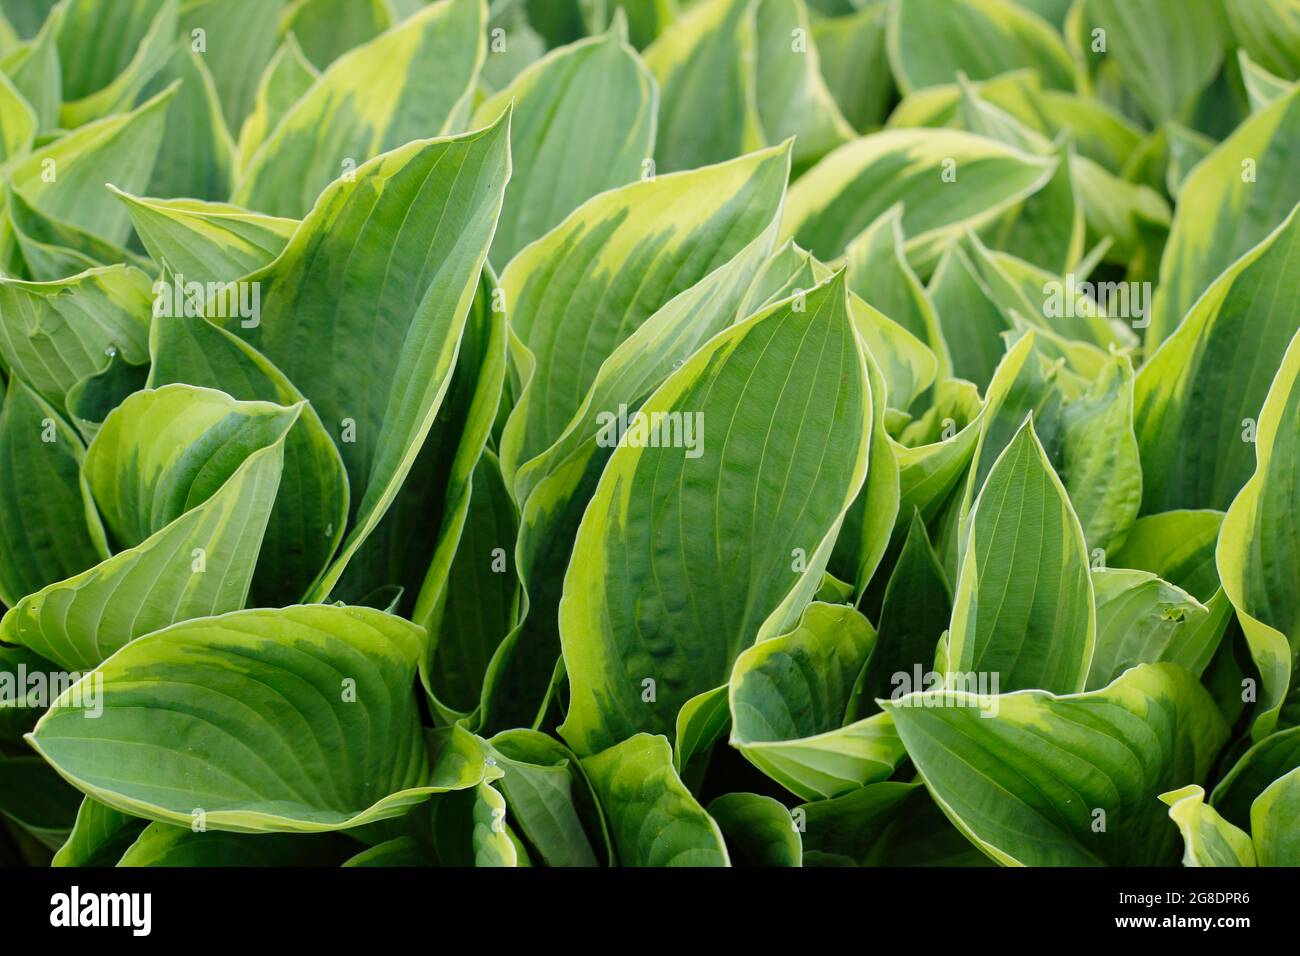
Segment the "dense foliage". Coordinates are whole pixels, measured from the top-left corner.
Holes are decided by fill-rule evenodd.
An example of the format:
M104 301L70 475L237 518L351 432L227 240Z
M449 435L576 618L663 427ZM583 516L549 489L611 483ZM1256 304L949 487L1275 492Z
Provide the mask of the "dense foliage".
M0 602L0 862L69 865L1169 865L1300 865L1300 0L379 0L0 0Z

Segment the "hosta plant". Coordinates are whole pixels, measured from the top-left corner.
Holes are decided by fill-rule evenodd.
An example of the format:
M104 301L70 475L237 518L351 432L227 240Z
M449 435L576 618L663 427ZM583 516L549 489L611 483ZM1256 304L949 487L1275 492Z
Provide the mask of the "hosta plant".
M1300 865L1300 0L0 0L0 863L63 866Z

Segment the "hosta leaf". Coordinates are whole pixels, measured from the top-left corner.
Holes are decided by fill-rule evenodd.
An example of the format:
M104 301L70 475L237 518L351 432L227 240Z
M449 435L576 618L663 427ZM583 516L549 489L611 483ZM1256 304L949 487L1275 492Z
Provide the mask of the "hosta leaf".
M115 189L116 194L128 208L135 231L156 263L169 269L179 282L231 282L272 262L285 247L298 225L297 221L266 216L228 204L189 199L159 199L138 197Z
M178 826L156 822L149 824L127 848L116 865L122 867L305 867L338 865L356 845L328 834L250 834L213 831L197 832L190 826Z
M905 249L905 235L902 228L903 206L899 204L885 212L852 241L845 251L850 289L869 304L899 324L914 336L926 343L939 359L938 375L951 375L952 365L934 304L925 288L907 261Z
M236 169L241 173L262 144L286 114L320 77L319 71L305 58L293 34L286 37L265 67L246 115L238 131L236 158Z
M180 9L180 34L202 55L214 82L226 125L232 131L237 131L249 113L254 110L260 78L277 51L276 22L287 0L188 0Z
M542 862L549 866L597 866L598 862L596 846L604 844L603 824L589 784L576 757L556 741L536 731L512 730L494 736L489 742L504 775L497 784L520 832Z
M147 191L151 196L185 196L208 200L223 200L229 196L232 187L234 167L234 142L223 117L215 83L203 56L193 51L188 41L173 43L171 54L146 88L145 93L165 89L178 80L180 84L169 104L164 137Z
M706 169L639 182L595 197L512 261L500 278L515 335L536 361L526 361L522 387L502 440L502 466L512 488L520 466L550 446L562 434L609 355L661 308L734 257L767 229L779 212L789 164L788 149L780 146Z
M518 580L513 562L518 515L504 483L496 457L488 450L474 470L467 514L446 584L446 600L431 636L429 656L422 664L421 674L432 698L441 710L466 715L477 707L490 660L498 645L516 623Z
M1219 635L1199 630L1210 611L1189 594L1149 572L1113 569L1098 569L1093 572L1097 619L1096 646L1087 681L1087 690L1099 690L1131 667L1141 663L1171 662L1179 665L1198 677L1209 663L1217 646L1217 640L1207 644L1203 639Z
M71 278L50 282L27 282L15 279L0 279L0 355L10 370L25 379L41 396L61 410L65 408L69 391L82 379L103 369L114 353L137 365L147 362L148 319L152 297L147 276L124 264L89 270Z
M1239 55L1239 66L1252 113L1261 111L1289 92L1295 84L1282 79L1269 72L1250 59L1245 50L1240 50Z
M59 116L61 126L70 129L113 114L130 105L171 56L177 31L179 0L127 0L112 7L90 0L74 0L62 9L58 30L59 61L62 72L62 105Z
M65 784L47 763L36 757L26 756L0 756L0 776L6 783L0 794L0 819L7 818L48 848L57 850L66 840L74 824L79 804L76 793Z
M664 737L641 733L581 761L606 815L619 864L623 866L727 866L731 862L719 827L680 780L673 768L671 748Z
M1218 539L1216 561L1221 582L1236 611L1261 677L1260 709L1252 731L1256 741L1270 733L1282 718L1284 727L1298 722L1294 710L1295 690L1293 672L1300 642L1300 594L1295 586L1300 572L1300 557L1297 553L1297 516L1300 506L1300 337L1297 333L1286 352L1262 410L1255 444L1256 470L1230 505Z
M924 781L949 819L992 859L1005 865L1170 865L1180 838L1156 797L1178 782L1203 780L1212 758L1226 738L1226 727L1208 693L1187 673L1173 664L1147 664L1131 669L1104 690L1061 696L1035 690L995 697L979 697L946 690L915 694L885 705Z
M90 123L35 151L15 166L11 172L13 188L41 214L82 230L103 241L116 244L124 242L130 229L127 211L104 185L106 180L130 192L143 193L147 187L163 135L169 102L176 90L171 87L134 110Z
M307 57L320 69L324 69L339 57L356 46L364 44L389 28L394 21L385 0L293 0L280 18L279 29L281 34L292 33L296 35Z
M306 215L323 189L342 173L363 179L362 165L373 157L415 139L444 135L462 126L475 76L484 56L485 0L441 0L389 31L337 59L284 116L247 163L233 197L234 203L273 215L296 217Z
M893 91L893 79L885 49L887 0L880 0L846 16L816 20L812 25L812 36L817 48L822 73L826 83L845 119L860 133L879 125L884 120Z
M1160 794L1160 799L1169 806L1169 816L1178 826L1184 841L1183 865L1188 866L1256 866L1256 855L1249 835L1222 818L1214 808L1204 802L1205 791L1199 784Z
M61 66L59 59L58 34L62 8L51 12L30 42L0 58L0 69L12 80L15 87L32 106L38 119L38 128L44 130L58 128L62 94Z
M978 226L1039 189L1054 175L1055 160L1032 156L987 139L959 131L916 129L887 131L857 139L832 152L791 187L783 231L819 258L832 259L842 253L852 239L896 203L905 203L902 222L910 261L919 269L933 264L945 239L968 225Z
M1226 31L1221 5L1213 0L1086 0L1084 18L1087 30L1104 30L1106 63L1115 63L1127 94L1135 98L1152 124L1185 116L1199 94L1209 86L1222 63Z
M788 299L714 338L664 383L641 409L642 423L670 421L669 413L705 422L714 438L690 458L690 449L649 448L623 441L609 460L578 533L560 607L560 626L572 700L561 732L578 754L598 751L645 728L670 732L678 709L690 698L723 682L736 655L758 637L782 632L814 593L842 518L865 480L870 408L863 357L847 313L847 293L842 273L810 292L802 312ZM611 553L639 556L637 561L611 561ZM655 688L650 703L642 698L647 685Z
M447 598L448 577L469 507L472 475L487 443L501 395L506 368L506 323L494 275L485 267L468 314L450 382L433 423L394 502L348 566L337 587L344 594L363 594L376 587L397 586L403 590L400 611L429 631L432 643L439 633L439 619Z
M790 136L795 136L793 160L796 169L804 168L839 145L855 137L855 131L841 113L822 77L818 52L810 33L807 10L802 0L759 0L756 10L757 42L755 61L757 80L756 93L759 121L767 142L778 142Z
M689 9L645 51L645 62L659 83L661 94L655 156L660 172L672 172L720 162L762 147L764 140L757 100L757 81L753 70L759 42L755 12L757 0L705 0Z
M888 716L878 714L845 724L854 686L875 644L875 634L866 618L849 606L812 603L807 607L797 629L758 643L739 654L730 681L731 743L762 771L803 800L831 798L887 778L905 754Z
M983 388L988 386L1003 355L999 336L1011 328L1009 318L985 287L967 250L959 243L953 242L946 248L931 278L928 293L937 314L937 321L950 361L953 375Z
M1300 809L1300 770L1292 770L1269 786L1254 802L1251 809L1251 828L1253 842L1260 867L1294 867L1300 865L1300 837L1294 824Z
M1151 513L1175 509L1226 508L1251 473L1256 422L1281 356L1300 325L1300 212L1294 211L1278 229L1220 276L1138 374L1135 393L1136 423L1144 476L1142 512Z
M1046 22L1015 4L993 0L891 0L888 29L888 54L898 86L905 94L915 89L950 82L958 70L979 81L1025 66L1037 70L1046 85L1064 90L1073 87L1073 65L1062 39Z
M1234 38L1255 61L1273 73L1290 80L1300 79L1300 5L1293 0L1241 0L1223 5Z
M1218 576L1214 560L1215 547L1224 515L1220 511L1205 510L1201 511L1171 511L1139 518L1131 527L1122 546L1109 555L1111 566L1149 571L1191 594L1201 601L1208 601L1218 587Z
M1219 782L1212 793L1211 802L1223 817L1239 827L1246 828L1250 827L1251 807L1256 798L1276 780L1300 766L1300 726L1270 734L1255 744L1243 754L1232 768Z
M550 230L591 196L636 180L653 151L657 94L655 81L637 55L614 31L555 51L522 72L509 86L477 107L472 125L486 125L515 101L511 135L514 172L490 255L501 268L523 247Z
M507 808L503 797L495 788L485 782L445 795L433 802L433 836L435 852L441 865L463 867L511 867L532 865L525 849L515 835L507 818Z
M339 557L313 591L318 597L329 593L349 560L384 514L414 462L447 390L465 320L476 290L509 172L508 115L489 128L459 137L411 143L358 168L355 179L332 183L276 261L242 281L260 284L260 323L254 328L232 328L271 360L309 399L336 440L348 470L352 491L350 531Z
M16 242L14 271L23 273L33 281L46 282L69 278L81 273L112 265L128 264L146 272L153 270L153 265L148 258L129 251L121 246L100 239L76 227L59 222L33 208L18 192L9 192L9 216Z
M256 605L277 605L298 601L330 559L343 536L348 506L348 477L337 449L312 406L306 404L284 442L285 466L276 500L270 516L250 592ZM155 320L151 338L152 364L149 383L154 388L177 382L223 391L243 402L271 402L288 407L304 402L301 394L266 358L237 337L199 317L161 317Z
M0 72L0 164L6 163L31 148L38 126L38 118L33 108L5 75Z
M1063 485L1053 469L1034 430L1032 415L1022 426L991 467L970 515L954 602L950 640L950 659L958 672L999 674L999 687L1008 690L1041 688L1067 694L1083 689L1094 650L1096 617L1084 534Z
M98 563L108 554L103 529L80 469L85 453L80 439L42 399L17 377L10 379L0 415L0 600L12 608L22 597Z
M951 588L930 544L919 511L914 510L903 545L884 593L876 643L856 689L848 716L860 716L878 711L875 699L900 695L900 688L915 683L913 675L919 665L922 674L930 670L939 638L947 630L952 608Z
M341 864L344 867L426 867L434 865L429 852L416 838L409 836L401 836L376 845L354 855Z
M112 808L190 829L197 808L207 828L237 832L316 832L345 828L400 814L436 792L473 786L496 773L487 767L482 749L461 730L440 731L426 744L411 687L424 636L416 625L371 609L316 605L241 612L180 623L132 643L84 679L100 682L101 715L90 723L70 690L57 700L27 739L69 782ZM176 738L190 741L185 750L170 746Z
M215 494L137 546L119 553L83 573L51 585L23 599L0 620L0 640L27 646L73 671L94 666L131 640L181 619L238 609L245 601L264 530L279 483L283 457L283 438L252 453Z
M145 821L111 808L89 797L84 797L69 837L54 855L51 865L65 867L116 866L124 853L137 839L146 825Z
M87 451L83 470L115 547L132 549L187 512L209 500L253 453L281 443L300 411L265 402L238 402L223 392L186 385L167 385L134 393L105 422Z
M748 793L730 793L713 800L706 809L722 831L733 864L739 866L774 866L797 867L802 865L802 846L799 832L792 823L790 811L774 798Z
M1172 334L1202 296L1230 266L1270 236L1300 202L1300 185L1290 173L1290 159L1300 147L1300 86L1246 120L1186 178L1182 186L1178 208L1160 266L1160 279L1147 336L1149 351Z

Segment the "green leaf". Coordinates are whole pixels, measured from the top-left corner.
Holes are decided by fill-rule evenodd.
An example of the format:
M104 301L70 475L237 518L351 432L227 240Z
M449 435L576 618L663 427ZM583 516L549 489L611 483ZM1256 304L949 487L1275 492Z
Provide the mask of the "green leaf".
M1169 816L1178 826L1184 841L1183 865L1191 867L1212 866L1256 866L1256 855L1249 835L1222 818L1214 808L1204 802L1205 791L1200 785L1191 785L1161 794L1160 799L1169 806Z
M1251 58L1271 72L1290 80L1300 79L1300 6L1292 0L1239 0L1224 4L1224 11L1233 36Z
M1097 690L1108 684L1129 668L1138 664L1166 661L1178 664L1198 678L1208 665L1217 647L1217 633L1200 629L1211 612L1189 594L1149 572L1113 569L1098 569L1093 572L1097 620L1096 646L1087 681L1087 690Z
M236 153L236 168L241 174L264 141L276 128L280 121L320 77L319 71L305 58L294 36L290 34L284 40L266 65L239 131ZM259 4L263 0L252 0Z
M84 797L69 837L55 854L51 865L59 867L87 867L116 865L123 854L137 839L146 825L145 821L110 808L89 797Z
M602 845L602 853L607 852L603 820L586 777L576 757L559 743L543 734L527 730L511 730L495 736L488 742L504 775L498 784L517 827L539 859L549 866L598 866L596 846Z
M82 230L101 241L121 245L130 231L127 211L104 186L106 180L129 192L143 193L147 187L164 132L168 105L176 90L169 88L131 112L114 115L81 127L30 154L10 171L13 189L43 215Z
M152 365L148 384L155 389L173 382L222 390L242 402L272 402L282 406L301 405L302 411L284 442L284 467L278 492L268 522L250 592L254 605L278 606L300 600L331 558L344 534L349 498L348 477L337 449L317 414L285 376L261 354L234 335L199 317L175 317L155 319L151 337Z
M661 309L729 261L767 230L779 213L789 165L788 149L780 146L706 169L639 182L592 198L547 235L517 256L501 276L501 286L510 310L511 331L527 352L511 347L523 381L501 443L503 468L508 483L522 502L516 475L521 467L560 438L609 356ZM629 401L639 396L634 392L619 400Z
M1180 327L1161 346L1141 370L1135 386L1135 419L1144 476L1142 511L1147 514L1176 509L1225 509L1251 474L1255 423L1282 355L1300 325L1300 212L1294 211L1278 229L1221 275L1198 301Z
M320 69L324 69L346 52L375 38L392 25L393 19L385 0L294 0L281 16L279 26L280 35L291 33L296 35L307 57Z
M1260 867L1294 867L1300 865L1300 836L1296 832L1295 821L1300 810L1300 770L1292 770L1270 785L1252 804L1251 813L1252 838Z
M294 220L265 216L228 204L189 199L156 199L139 197L114 189L116 194L128 208L133 226L154 261L174 274L174 281L206 283L213 282L231 282L272 262L283 250L299 224Z
M1208 601L1215 593L1219 584L1214 561L1214 552L1224 514L1211 510L1196 511L1184 510L1165 512L1140 518L1131 526L1122 546L1110 552L1109 561L1112 566L1147 571L1186 591L1202 602Z
M341 174L345 182L362 181L366 161L418 138L445 135L463 126L475 77L484 57L486 0L443 0L334 61L309 90L286 113L247 162L231 201L271 215L298 217L328 204L321 191ZM338 195L337 182L329 195Z
M461 730L441 731L426 745L411 687L425 636L416 625L371 609L318 605L241 612L180 623L133 642L83 680L96 683L102 714L90 723L73 689L60 696L27 739L69 782L112 808L188 829L198 808L208 829L238 832L317 832L347 828L400 814L434 793L474 786L493 775L479 745ZM190 741L184 750L170 745L177 738Z
M468 311L474 297L509 173L509 117L505 114L492 127L458 137L411 143L362 165L353 181L339 180L329 187L275 262L241 280L260 288L260 322L254 327L231 328L273 362L310 400L336 441L348 471L352 492L350 530L338 558L312 589L318 599L331 591L350 559L379 522L411 468L446 393Z
M0 600L12 608L24 596L94 565L108 554L102 525L81 472L84 450L81 440L43 400L17 378L10 378L0 418Z
M38 121L38 130L58 129L62 94L61 64L59 58L58 33L63 8L51 12L30 42L0 58L0 68L12 81L15 87L34 108Z
M5 784L0 793L0 819L8 818L49 849L57 849L64 843L73 827L79 804L76 791L68 787L46 763L35 756L0 756L0 777Z
M847 313L847 292L842 272L810 292L802 309L788 299L715 337L664 383L640 410L641 430L679 418L683 437L688 418L702 443L683 449L649 447L628 433L611 456L579 529L560 604L560 628L572 699L561 733L580 755L600 750L645 728L671 733L676 712L690 697L723 683L737 654L754 640L789 628L817 587L843 517L866 478L869 409L864 360ZM656 689L651 702L642 697L648 685Z
M38 119L34 109L4 74L0 71L0 164L6 163L30 149L38 128Z
M706 0L691 7L645 51L645 61L661 88L655 157L660 172L672 172L718 163L763 147L764 139L757 99L757 81L754 69L759 44L755 12L757 0Z
M1047 86L1060 89L1072 89L1074 68L1062 39L1047 23L1017 5L997 0L891 0L888 25L888 54L898 86L905 94L919 88L950 82L959 70L979 81L1020 68L1036 69Z
M1252 113L1265 109L1278 99L1284 97L1296 84L1282 79L1269 72L1251 60L1245 49L1238 51L1239 66Z
M1214 788L1210 801L1224 818L1240 828L1250 827L1252 804L1273 782L1300 766L1300 726L1274 733L1260 740L1247 750Z
M1083 690L1096 639L1096 618L1085 537L1065 490L1035 433L1031 415L991 467L970 515L954 601L949 652L954 669L964 672L997 674L1004 689L1045 688L1062 694Z
M1230 506L1221 529L1215 558L1224 590L1235 607L1263 685L1252 733L1255 740L1261 740L1283 720L1283 727L1297 723L1294 709L1296 694L1292 676L1300 642L1300 594L1294 584L1300 574L1296 522L1300 507L1300 386L1300 332L1287 349L1262 409L1255 446L1257 468Z
M1176 852L1179 832L1167 821L1156 796L1181 782L1202 780L1228 731L1211 698L1193 677L1173 664L1146 664L1133 668L1103 690L1063 697L1037 690L992 697L980 697L944 690L922 693L885 703L914 763L945 814L981 850L1003 865L1170 865Z
M893 79L885 49L885 34L887 3L882 1L864 6L859 12L844 16L817 20L812 25L812 36L818 52L821 69L826 84L846 120L861 133L884 122L893 92Z
M951 588L930 544L920 512L914 509L902 548L885 589L875 647L861 676L848 714L850 718L879 711L876 699L896 695L905 679L910 682L917 666L924 673L930 669L935 657L935 649L950 620L952 601Z
M62 103L59 126L71 129L111 115L130 105L171 56L177 31L178 0L126 0L111 7L93 0L72 0L62 9L58 30L58 52L62 75Z
M929 346L939 360L938 374L943 377L952 374L952 362L933 301L907 260L902 224L904 209L901 203L890 208L850 242L845 252L850 289L865 301Z
M67 279L50 282L32 282L0 277L0 356L11 371L26 380L39 395L62 411L66 408L68 393L79 381L103 369L112 355L119 355L136 366L147 362L148 317L152 298L148 277L130 266L117 265L93 269Z
M910 263L927 273L936 260L945 241L967 227L989 222L1005 209L1039 190L1053 177L1057 163L1052 159L1033 156L981 137L954 130L890 130L857 139L832 152L791 186L783 231L819 258L829 260L841 254L856 235L899 202L905 204L902 224Z
M525 70L508 86L476 107L473 126L487 125L514 101L511 142L514 170L490 256L502 268L526 245L551 230L593 195L637 180L653 153L657 92L655 81L637 55L614 31L554 51Z
M1087 30L1104 30L1106 63L1114 63L1127 95L1134 98L1152 124L1185 117L1200 94L1209 86L1222 64L1226 33L1221 4L1213 0L1086 0L1083 14Z
M216 831L196 832L189 826L177 826L156 822L148 825L128 848L116 865L122 867L301 867L338 865L353 845L332 835L266 834L229 833Z
M226 125L232 131L238 130L250 112L254 111L260 79L277 52L276 21L288 0L186 0L180 11L180 34L189 41L190 48L201 54L211 74Z
M267 520L278 488L283 458L283 436L248 456L217 492L136 546L121 552L83 573L51 585L21 600L0 621L0 640L28 646L72 671L92 667L134 638L187 618L233 610L243 606ZM128 419L144 406L119 409L104 426L108 432L115 416ZM150 393L140 393L143 403L150 403Z
M1160 279L1146 340L1149 352L1169 337L1222 274L1265 240L1288 218L1300 200L1300 186L1289 172L1291 158L1300 147L1300 87L1248 118L1184 180L1177 211L1160 266Z
M504 483L496 456L487 450L474 470L471 493L458 547L446 583L446 599L430 641L430 654L422 664L421 673L432 699L441 710L467 715L478 706L489 662L498 644L504 639L516 620L519 584L513 562L518 520L516 509Z
M756 643L738 656L730 679L731 743L752 763L795 795L806 800L831 798L888 778L905 753L889 718L883 713L846 723L854 688L876 641L868 620L850 606L811 603L794 631Z
M114 546L132 549L214 495L252 454L280 443L300 413L297 407L288 408L265 402L238 402L223 392L186 385L169 385L132 394L105 422L87 451L83 469Z
M163 140L147 191L151 195L192 197L209 200L223 200L230 195L234 171L234 142L223 117L215 83L203 56L193 51L188 41L173 42L171 54L146 88L145 94L166 88L178 80L179 86L169 105Z
M792 823L791 814L781 803L769 797L748 793L730 793L717 798L708 805L708 814L714 818L722 832L732 860L739 866L772 866L797 867L802 865L802 846L799 832Z
M680 780L673 768L671 749L666 738L642 733L581 761L604 810L619 863L623 866L724 866L731 865L721 830Z

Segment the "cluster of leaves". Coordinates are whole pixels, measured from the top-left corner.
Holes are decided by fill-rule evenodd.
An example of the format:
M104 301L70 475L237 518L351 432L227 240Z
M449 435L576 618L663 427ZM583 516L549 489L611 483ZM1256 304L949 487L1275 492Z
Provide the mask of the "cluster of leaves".
M1300 175L1300 0L387 0L0 0L0 370L0 695L0 861L88 865L805 865L1300 864Z

